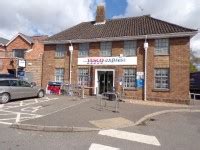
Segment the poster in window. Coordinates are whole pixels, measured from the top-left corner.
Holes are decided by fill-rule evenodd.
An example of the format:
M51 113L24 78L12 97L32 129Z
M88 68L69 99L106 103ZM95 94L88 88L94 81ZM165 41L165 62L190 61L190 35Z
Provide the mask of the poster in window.
M137 84L137 88L139 88L139 89L144 87L144 72L137 72L137 77L136 78Z

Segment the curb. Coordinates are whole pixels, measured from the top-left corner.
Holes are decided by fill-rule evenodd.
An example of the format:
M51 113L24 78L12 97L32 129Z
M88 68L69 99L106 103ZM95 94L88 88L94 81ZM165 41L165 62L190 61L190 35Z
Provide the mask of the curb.
M135 124L134 122L134 126L136 126L140 125L151 118L159 115L170 113L185 112L200 112L200 110L199 109L195 110L187 109L177 109L173 110L166 110L157 112L150 114L147 115L143 117L137 121L136 122Z
M53 132L88 132L104 130L101 128L95 128L83 127L79 127L57 126L47 126L35 125L27 124L15 123L10 126L12 128L25 130L36 131ZM200 112L200 110L198 109L194 110L188 109L177 109L173 110L165 110L161 111L146 115L137 121L132 125L130 126L136 126L140 125L146 121L152 118L153 117L160 115L169 113L186 112Z
M10 126L12 128L25 130L36 131L54 132L83 132L98 131L100 130L100 128L96 128L82 127L75 127L59 126L45 126L35 125L25 124L15 123Z

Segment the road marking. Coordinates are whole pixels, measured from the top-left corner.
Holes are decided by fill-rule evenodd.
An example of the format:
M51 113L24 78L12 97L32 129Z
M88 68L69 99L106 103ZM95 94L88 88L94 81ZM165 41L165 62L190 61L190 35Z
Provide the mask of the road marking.
M161 146L161 145L155 136L152 136L140 134L134 133L123 131L116 130L112 129L108 130L103 130L98 133L101 135L103 135L112 137L126 140L138 142L148 144L157 146Z
M4 107L4 104L0 104L0 109Z
M41 107L42 109L42 106L39 106L35 107L26 107L21 109L21 111L30 112L34 113L37 112Z
M35 103L38 103L38 99L35 99Z
M118 148L112 147L99 144L93 143L92 143L89 149L90 150L121 150Z
M18 123L20 120L20 115L22 114L18 113L17 114L16 121L14 122Z
M5 122L1 122L0 120L0 124L11 125L14 123Z
M23 101L21 101L20 104L20 106L23 106Z
M3 107L4 110L12 109L13 108L24 107L25 106L37 104L38 103L34 101L36 100L25 100L27 101L23 101L23 103L19 102L21 103L9 103L4 106ZM58 99L59 98L44 98L46 99L40 99L42 100L37 102L40 103L41 103L50 101ZM15 105L13 106L8 106L10 105Z

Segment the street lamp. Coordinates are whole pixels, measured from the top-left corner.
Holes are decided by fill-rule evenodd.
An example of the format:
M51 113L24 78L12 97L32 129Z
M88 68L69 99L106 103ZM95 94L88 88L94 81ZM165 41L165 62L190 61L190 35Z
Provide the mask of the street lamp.
M71 42L72 41L69 41L71 45L69 46L70 58L70 63L69 68L70 66L69 70L69 74L70 72L69 77L69 83L71 86L71 78L72 68L71 70L72 66L71 68L72 64L72 58L73 50L73 46Z
M147 99L147 54L148 44L147 39L147 35L146 35L144 44L145 56L145 74L144 72L145 76L145 78L144 81L145 79L144 86L144 101L148 100Z

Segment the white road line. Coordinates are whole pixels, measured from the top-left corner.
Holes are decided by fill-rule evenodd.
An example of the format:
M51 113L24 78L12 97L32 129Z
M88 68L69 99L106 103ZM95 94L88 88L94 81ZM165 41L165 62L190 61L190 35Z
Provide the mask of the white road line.
M10 125L14 123L5 122L1 122L0 120L0 124Z
M21 113L17 113L16 122L16 123L20 122L20 119Z
M118 148L112 147L99 144L92 143L89 149L90 150L121 150Z
M30 112L35 113L37 111L41 108L42 108L42 106L39 106L35 107L26 107L21 109L21 111Z
M24 107L25 106L32 105L33 103L33 105L38 103L34 102L36 101L28 103L24 103L25 101L23 103L22 107L20 104L17 104L17 107L16 105L14 106L7 106L5 105L3 109L6 110L13 108ZM50 101L58 99L59 98L51 98L53 99L48 98L47 100L43 100L38 102L39 103L47 102Z
M16 120L16 118L7 118L5 119L0 119L0 121L5 121L12 120Z
M103 135L112 137L126 140L138 142L148 144L157 146L161 146L161 145L155 136L152 136L140 134L134 133L123 131L116 130L112 129L108 130L103 130L98 133L101 135Z
M21 101L20 104L20 106L23 106L23 101Z
M38 103L38 99L35 99L35 103Z
M28 113L22 113L20 112L21 115L25 115L36 116L42 116L44 115L39 115ZM11 113L11 115L14 114L20 113L18 112L9 111L5 110L0 110L3 112Z
M0 104L0 108L3 108L4 106L4 104Z

